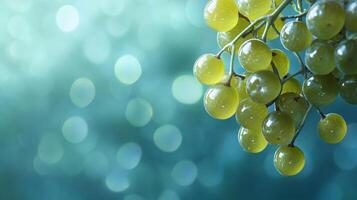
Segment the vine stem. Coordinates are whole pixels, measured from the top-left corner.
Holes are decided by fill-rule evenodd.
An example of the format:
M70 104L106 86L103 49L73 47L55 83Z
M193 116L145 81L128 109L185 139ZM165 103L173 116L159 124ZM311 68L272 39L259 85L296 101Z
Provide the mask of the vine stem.
M299 135L305 124L306 119L312 107L312 106L309 102L309 106L300 124L299 123L299 127L296 131L295 135L290 143L289 147L290 146L294 146L294 144L296 140Z
M235 50L235 45L232 45L231 50L231 56L229 70L229 77L227 82L226 85L229 86L234 73L234 66Z
M283 84L287 82L289 80L300 74L302 74L302 70L299 71L291 75L286 77L287 78L284 78L282 82Z
M284 16L283 15L282 20L291 19L300 18L305 16L306 14L307 16L308 11L307 10L299 14L295 15Z

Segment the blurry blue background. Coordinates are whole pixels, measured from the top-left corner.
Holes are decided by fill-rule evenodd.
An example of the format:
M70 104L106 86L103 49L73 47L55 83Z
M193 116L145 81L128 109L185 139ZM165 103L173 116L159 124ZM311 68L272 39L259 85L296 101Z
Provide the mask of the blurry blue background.
M192 65L197 57L205 52L218 52L215 33L206 27L202 18L205 0L16 0L1 0L0 9L0 199L51 200L59 199L74 200L97 199L152 200L221 199L357 199L355 186L357 175L357 107L345 104L341 99L323 111L341 113L348 122L349 132L343 143L336 145L328 145L319 140L316 130L318 115L312 112L297 143L305 153L307 161L302 173L294 177L282 177L274 170L272 158L276 147L270 145L262 154L254 155L243 152L235 138L239 128L234 119L219 121L212 119L205 113L202 103L202 96L205 89L192 77ZM293 70L297 68L295 59L291 56ZM278 40L270 44L278 47Z

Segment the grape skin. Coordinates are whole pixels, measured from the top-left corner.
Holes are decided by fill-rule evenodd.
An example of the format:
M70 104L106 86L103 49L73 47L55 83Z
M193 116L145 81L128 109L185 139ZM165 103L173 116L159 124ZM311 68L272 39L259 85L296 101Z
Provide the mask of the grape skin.
M270 49L267 44L260 40L256 39L250 39L243 43L240 48L238 54L239 61L242 66L243 67L249 72L255 72L261 70L267 69L270 64L272 60L272 53Z
M283 88L281 94L290 93L290 92L292 93L301 94L302 90L302 87L300 81L298 81L298 80L294 78L290 78L290 79L286 81L283 85Z
M346 18L345 25L346 29L352 32L357 32L357 1L355 0L350 2L349 3L346 7L345 12L346 10Z
M258 153L262 151L266 148L268 143L265 139L262 134L261 129L249 129L242 127L240 127L238 134L238 139L239 143L243 149L245 151L251 153Z
M338 68L343 73L352 75L353 74L357 74L357 40L344 40L339 43L335 50L335 61Z
M272 61L274 64L279 74L279 77L282 78L288 74L290 67L290 62L288 57L285 52L282 51L278 49L272 49L272 53L273 57L272 56ZM268 69L271 71L273 71L273 69L271 65L270 65Z
M303 50L309 46L311 44L312 40L312 36L310 32L304 23L300 21L292 21L285 24L281 32L280 38L281 42L285 49L295 52L298 52Z
M326 116L326 117L319 122L318 127L319 134L321 139L327 143L331 144L335 144L338 143L343 140L347 132L347 125L343 117L335 113L331 113L327 115Z
M249 98L245 99L246 100L241 101L236 113L236 118L237 122L241 124L243 126L250 129L260 129L263 121L268 114L268 109L265 104L260 104L253 101Z
M270 10L272 6L272 1L270 0L237 0L238 4L239 12L248 18L252 21L267 14Z
M207 25L218 32L225 32L230 30L235 27L238 22L239 18L238 12L238 8L235 0L210 0L207 4L204 11L204 17L206 21Z
M295 134L295 125L293 120L287 113L283 112L276 111L271 113L267 116L263 122L262 131L265 138L270 144L274 144L283 145L290 143L293 138Z
M331 44L325 41L314 41L310 47L308 47L305 53L305 61L308 68L312 73L319 75L325 75L330 73L334 70L336 66L334 60L334 55L335 47Z
M224 64L223 60L219 59L215 55L211 54L205 54L198 58L194 65L193 72L195 76L202 84L211 85L218 83L222 78L224 74Z
M305 115L308 110L309 105L307 101L300 95L295 93L287 93L280 95L276 102L276 106L277 110L287 113L293 119L295 123L295 127L299 127Z
M276 151L274 155L274 165L276 169L281 175L288 176L293 176L297 174L304 168L305 162L305 157L303 152L298 147L294 146L280 146Z
M357 104L357 75L346 75L341 81L341 87L340 94L343 99L347 102L351 104Z

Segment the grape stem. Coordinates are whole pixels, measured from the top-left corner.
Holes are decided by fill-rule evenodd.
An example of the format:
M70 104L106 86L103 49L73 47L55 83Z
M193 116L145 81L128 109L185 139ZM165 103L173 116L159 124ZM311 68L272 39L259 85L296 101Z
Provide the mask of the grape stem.
M294 146L294 144L298 136L303 128L305 124L306 119L312 107L310 103L309 102L309 106L302 120L299 125L299 128L297 129L294 137L290 143L289 146Z
M302 75L303 73L305 80L307 77L307 71L306 66L303 61L303 60L300 55L296 52L294 52L294 54L296 57L301 67Z
M228 86L230 86L230 83L234 73L234 66L235 50L235 45L232 45L231 50L231 57L230 62L229 73L229 77L226 84Z
M315 106L315 108L319 114L321 118L321 119L325 119L326 117L326 116L319 107Z
M281 88L280 89L279 94L276 98L266 105L268 107L269 107L274 104L281 94L282 93L283 85L282 87L283 83L283 80L280 78L279 73L274 63L272 61L271 64L273 71L278 77L281 84Z
M307 15L308 11L307 10L301 13L296 15L284 16L281 18L282 20L293 19L297 18L301 18Z
M299 71L291 75L284 78L282 82L283 84L287 82L289 80L300 74L302 74L302 70Z

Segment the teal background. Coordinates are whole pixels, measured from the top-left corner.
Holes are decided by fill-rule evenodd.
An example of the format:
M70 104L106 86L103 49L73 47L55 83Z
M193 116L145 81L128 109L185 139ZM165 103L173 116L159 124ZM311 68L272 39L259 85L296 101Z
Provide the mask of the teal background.
M306 165L302 173L294 177L281 177L273 167L272 158L276 147L270 145L262 154L255 155L244 153L237 141L237 132L239 128L234 119L219 121L212 119L205 113L202 103L202 96L206 88L200 85L192 76L192 66L197 57L204 53L218 51L215 33L205 26L202 16L204 0L36 0L1 0L0 8L0 199L56 200L113 199L136 200L241 199L319 199L324 200L357 199L355 186L357 175L357 132L356 106L346 104L339 98L333 105L322 109L326 112L337 112L343 115L348 123L349 130L346 139L339 145L328 145L319 140L316 130L318 116L314 111L309 115L306 126L297 140L297 145L301 147L306 156ZM298 68L295 58L291 57L293 72ZM281 48L278 41L273 41L269 45Z

